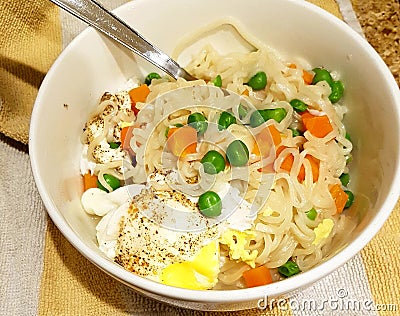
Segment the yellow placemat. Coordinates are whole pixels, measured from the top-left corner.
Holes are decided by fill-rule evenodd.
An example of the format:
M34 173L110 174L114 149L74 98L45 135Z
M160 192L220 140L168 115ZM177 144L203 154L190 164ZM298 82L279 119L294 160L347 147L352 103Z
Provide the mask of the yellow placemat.
M27 0L23 1L9 0L1 0L0 5L0 29L1 33L0 40L0 132L10 137L26 144L28 140L28 136L30 117L39 86L49 68L61 51L61 26L57 7L50 4L48 0Z
M361 252L362 257L367 274L372 294L375 302L384 302L397 306L397 315L400 315L400 291L398 287L400 283L400 257L399 253L400 245L400 202L398 202L390 217L378 234L372 240Z

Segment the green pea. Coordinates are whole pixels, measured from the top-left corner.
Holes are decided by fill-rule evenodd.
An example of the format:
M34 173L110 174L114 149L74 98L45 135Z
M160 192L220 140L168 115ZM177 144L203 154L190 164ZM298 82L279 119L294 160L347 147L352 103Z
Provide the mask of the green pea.
M213 81L214 86L218 87L222 87L222 79L220 75L217 75L215 79Z
M353 158L350 154L349 156L347 156L346 160L346 164L350 164L353 160Z
M239 118L242 120L244 118L245 118L248 112L247 108L245 107L241 104L239 104L238 109Z
M339 101L342 97L344 93L344 86L342 82L340 81L335 81L330 84L331 89L331 93L328 98L333 103L335 103Z
M350 178L349 174L345 173L343 173L339 178L343 186L347 186L349 184Z
M204 170L206 173L211 174L216 174L224 170L225 168L225 160L224 158L218 151L214 150L210 150L205 154L201 160L202 165L203 163Z
M252 113L250 117L250 126L254 128L269 120L269 119L273 119L279 123L280 122L286 117L287 113L287 111L283 108L278 108L274 109L271 109L257 110Z
M187 122L187 124L191 126L197 130L198 135L203 135L207 129L208 125L208 123L205 116L201 113L197 112L189 115Z
M345 138L351 142L352 142L350 134L346 132L345 137Z
M230 125L235 124L236 124L236 119L232 113L224 111L221 114L218 121L218 129L220 130L227 129Z
M240 140L235 140L229 144L226 151L226 154L228 162L233 166L238 167L246 165L248 163L249 155L249 151L246 145Z
M314 209L316 208L311 208L310 210L306 212L306 216L311 220L315 220L318 214L316 210Z
M299 129L289 128L292 132L292 136L295 137L300 136L302 135L301 131L297 130Z
M218 194L212 191L207 191L201 195L200 196L198 201L198 205L201 213L206 216L209 217L215 217L220 215L222 210L222 204L221 199Z
M265 72L263 71L259 72L257 72L254 76L250 78L249 82L247 84L254 90L259 90L264 89L267 83L267 77Z
M313 71L315 74L313 78L312 83L314 85L319 82L321 81L325 81L330 85L333 81L332 77L329 71L323 68L314 68Z
M120 142L110 142L109 145L111 149L115 149L119 147L121 144Z
M150 85L153 79L160 79L161 77L158 73L152 72L147 75L145 79L145 83L146 85Z
M302 101L298 99L294 99L289 102L290 104L296 112L303 112L307 110L307 105Z
M347 190L343 191L348 195L348 199L345 205L345 208L348 208L353 204L354 200L354 195L351 191Z
M169 134L170 127L167 127L165 133L165 137L168 137L168 132ZM182 127L185 125L178 123L173 125L176 127Z
M279 267L278 268L278 272L285 277L290 277L300 272L300 269L296 263L290 260L288 260L285 264Z
M113 176L108 174L104 174L103 177L107 184L114 190L118 189L121 185L120 180ZM101 181L97 180L97 187L102 190L108 192L110 191L104 187L100 182Z

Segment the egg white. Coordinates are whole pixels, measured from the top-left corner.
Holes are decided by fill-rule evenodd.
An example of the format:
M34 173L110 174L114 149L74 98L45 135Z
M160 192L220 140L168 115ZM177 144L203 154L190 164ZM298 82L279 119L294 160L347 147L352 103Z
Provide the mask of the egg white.
M256 216L251 209L251 205L240 197L238 190L227 184L219 187L219 193L222 197L222 203L223 209L220 217L211 219L202 215L197 208L197 198L173 191L158 192L153 190L149 186L134 184L122 187L110 193L94 188L84 192L81 199L82 205L87 213L103 216L96 228L99 247L102 252L128 270L147 278L161 282L160 275L165 268L175 263L193 261L202 248L218 240L226 230L232 229L239 231L249 230ZM215 272L215 282L218 276Z

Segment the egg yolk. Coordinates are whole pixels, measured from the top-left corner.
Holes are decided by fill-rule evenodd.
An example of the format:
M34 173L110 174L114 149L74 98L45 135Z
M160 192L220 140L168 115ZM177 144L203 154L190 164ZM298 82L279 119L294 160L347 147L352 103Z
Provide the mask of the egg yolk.
M194 258L193 261L187 261L174 263L161 270L160 279L163 284L189 289L200 290L205 290L213 288L218 281L219 265L219 245L218 241L213 241L202 248Z

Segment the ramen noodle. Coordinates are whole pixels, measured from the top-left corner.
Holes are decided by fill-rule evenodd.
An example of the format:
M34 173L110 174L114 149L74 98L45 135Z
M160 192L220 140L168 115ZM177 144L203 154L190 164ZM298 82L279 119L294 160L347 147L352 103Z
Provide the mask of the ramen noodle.
M235 289L267 284L310 269L330 256L343 240L342 235L351 225L344 209L351 205L352 194L348 189L348 164L351 159L352 145L342 121L347 109L341 98L343 87L338 74L319 67L314 68L303 60L285 61L273 51L264 47L253 52L222 55L208 45L185 68L199 80L189 82L182 79L172 81L154 74L146 79L147 85L135 78L130 88L116 93L105 93L85 127L82 137L83 149L81 169L85 184L82 203L86 212L102 217L96 229L99 247L109 258L138 275L170 285L193 289Z

